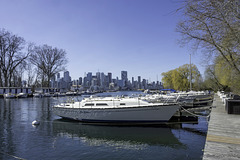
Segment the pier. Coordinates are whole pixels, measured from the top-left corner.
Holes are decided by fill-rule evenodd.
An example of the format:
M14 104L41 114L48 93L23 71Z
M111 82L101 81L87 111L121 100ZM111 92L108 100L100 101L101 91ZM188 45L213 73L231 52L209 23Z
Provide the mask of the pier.
M211 112L208 128L207 136L204 151L203 160L215 160L226 159L235 160L240 159L240 115L230 114L228 114L226 110L225 112L225 107L220 98L220 97L215 94L212 111Z

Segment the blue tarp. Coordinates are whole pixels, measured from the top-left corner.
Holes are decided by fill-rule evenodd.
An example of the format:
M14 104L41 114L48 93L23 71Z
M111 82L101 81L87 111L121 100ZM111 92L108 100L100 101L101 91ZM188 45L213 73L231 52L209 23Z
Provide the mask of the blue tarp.
M172 89L162 89L159 91L167 91L176 92L176 90Z

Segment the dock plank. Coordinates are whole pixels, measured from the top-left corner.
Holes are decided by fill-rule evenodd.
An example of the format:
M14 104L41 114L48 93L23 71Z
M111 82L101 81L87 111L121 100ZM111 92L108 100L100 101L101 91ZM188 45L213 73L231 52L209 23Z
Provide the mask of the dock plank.
M215 94L213 105L212 111L210 117L208 128L207 136L204 151L203 160L219 160L223 159L232 160L239 160L240 158L240 115L229 114L225 111L225 107L220 98L216 95Z

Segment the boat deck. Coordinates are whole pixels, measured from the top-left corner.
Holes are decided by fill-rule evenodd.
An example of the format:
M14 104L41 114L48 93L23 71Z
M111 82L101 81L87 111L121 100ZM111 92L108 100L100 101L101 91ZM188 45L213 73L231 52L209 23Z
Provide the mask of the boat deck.
M215 94L213 105L212 111L210 117L209 125L208 126L208 131L205 145L203 159L206 160L218 160L222 159L235 160L240 159L240 115L229 114L228 115L226 110L225 112L225 107L220 98L216 95Z

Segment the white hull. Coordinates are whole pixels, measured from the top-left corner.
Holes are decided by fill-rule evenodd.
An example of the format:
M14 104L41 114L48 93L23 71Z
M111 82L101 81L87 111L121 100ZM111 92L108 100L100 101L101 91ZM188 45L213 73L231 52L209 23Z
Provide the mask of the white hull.
M16 97L19 98L27 98L29 96L25 93L19 93L19 95L18 93Z
M105 109L97 108L70 108L54 106L53 109L54 113L60 117L72 119L85 122L98 122L115 123L123 122L144 123L151 123L164 122L169 121L169 120L179 108L179 106L177 105L154 105L150 106L145 106L122 108L103 108Z
M42 98L44 96L40 93L34 93L33 96L37 98Z
M9 99L17 97L13 94L9 93L5 94L4 93L4 98Z

